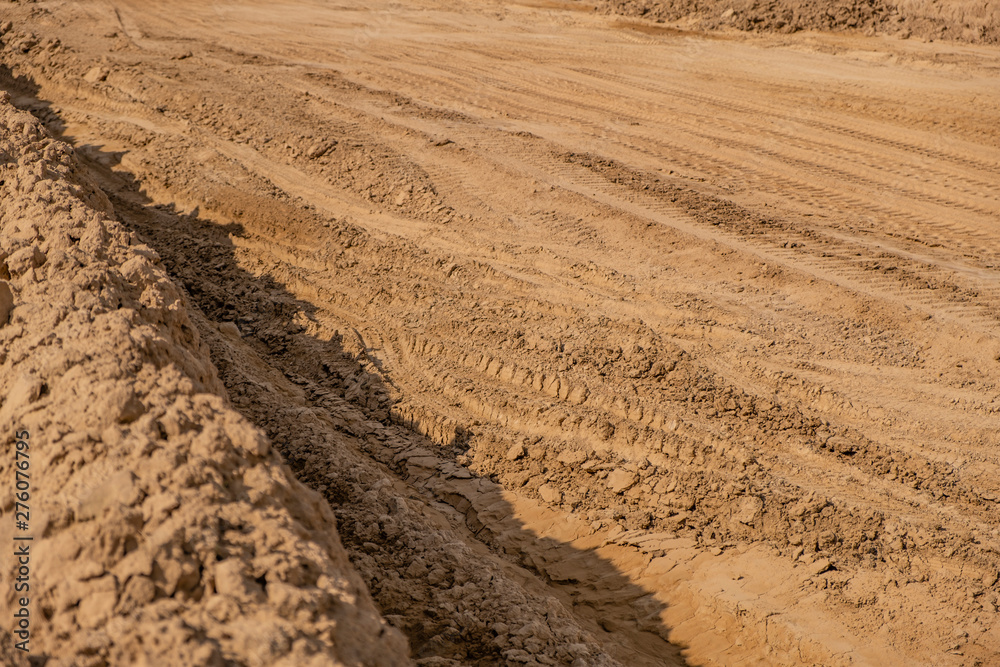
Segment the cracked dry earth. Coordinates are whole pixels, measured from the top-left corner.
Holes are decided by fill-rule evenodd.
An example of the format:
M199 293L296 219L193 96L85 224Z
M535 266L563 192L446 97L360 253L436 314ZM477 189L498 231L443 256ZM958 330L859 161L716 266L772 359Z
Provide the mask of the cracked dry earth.
M414 2L147 2L6 3L0 11L0 84L23 113L5 107L0 307L11 293L3 339L3 438L30 422L47 486L35 491L48 514L39 566L37 650L54 664L216 664L627 665L991 665L999 662L1000 237L1000 52L986 46L842 35L701 35L606 16L576 3ZM90 354L74 331L50 328L68 313L94 330ZM59 363L32 362L42 344L67 352ZM70 275L94 264L92 280Z

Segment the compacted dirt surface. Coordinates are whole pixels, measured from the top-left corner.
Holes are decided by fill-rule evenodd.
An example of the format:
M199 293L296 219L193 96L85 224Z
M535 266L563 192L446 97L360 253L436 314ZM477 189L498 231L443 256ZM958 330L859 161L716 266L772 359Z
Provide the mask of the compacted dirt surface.
M0 428L4 441L1 548L12 553L16 433L30 432L33 517L32 664L796 665L988 665L1000 663L1000 227L1000 56L984 27L963 42L845 33L747 34L726 26L709 33L608 13L611 5L558 2L160 2L80 0L0 6L0 183ZM3 560L5 632L13 631L15 560ZM2 656L27 664L6 635Z

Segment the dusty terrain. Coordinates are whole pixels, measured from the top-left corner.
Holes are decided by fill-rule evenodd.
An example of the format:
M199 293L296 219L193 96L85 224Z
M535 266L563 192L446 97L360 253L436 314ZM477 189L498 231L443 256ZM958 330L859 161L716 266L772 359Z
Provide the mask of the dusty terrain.
M638 0L596 0L592 5L607 13L639 17L660 23L669 23L680 27L728 31L793 33L806 30L817 30L872 35L890 35L899 39L918 39L922 41L955 40L964 42L994 44L1000 43L1000 4L985 0Z
M52 515L37 548L49 567L82 568L71 596L39 557L38 650L73 664L123 664L157 622L176 625L158 663L183 664L190 648L239 664L328 662L396 664L406 650L418 664L829 665L987 665L1000 663L1000 456L1000 51L983 45L856 34L700 32L605 13L580 3L385 2L97 2L7 3L0 8L0 87L66 145L40 138L25 114L6 109L2 227L13 306L3 336L2 437L29 423L39 450L37 503ZM215 538L152 540L157 520L193 525L227 510L251 526L274 520L291 536L256 544L219 524ZM115 515L99 525L76 487L130 469L135 494L99 505ZM97 526L132 526L134 545L90 556L63 545L100 536ZM154 469L140 457L192 457L201 446L215 473ZM250 628L255 612L280 631L264 650L227 627ZM287 553L311 554L306 578L266 568ZM59 220L99 218L114 251ZM153 328L166 342L114 341L130 328ZM279 492L231 483L258 467ZM154 486L190 489L191 503L157 501ZM142 575L148 599L132 600L128 581ZM365 639L355 645L330 634L330 623ZM235 560L217 584L220 549ZM104 394L122 397L119 408L97 407ZM148 573L127 556L141 544ZM312 605L308 623L284 624ZM112 328L92 324L121 309ZM171 584L160 560L179 568ZM260 607L232 606L243 595Z

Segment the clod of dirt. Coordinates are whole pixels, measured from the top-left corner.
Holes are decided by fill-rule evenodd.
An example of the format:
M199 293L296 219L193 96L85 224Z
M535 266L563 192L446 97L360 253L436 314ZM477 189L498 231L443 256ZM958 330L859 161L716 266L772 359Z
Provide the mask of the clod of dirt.
M89 83L95 84L106 80L110 73L109 69L98 66L89 70L82 78Z
M0 327L8 323L10 314L14 306L14 297L9 285L6 281L0 281Z

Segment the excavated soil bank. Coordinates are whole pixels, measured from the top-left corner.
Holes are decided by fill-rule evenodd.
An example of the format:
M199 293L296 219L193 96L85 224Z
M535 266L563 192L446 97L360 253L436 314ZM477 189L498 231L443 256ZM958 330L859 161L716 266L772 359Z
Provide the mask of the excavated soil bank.
M971 0L936 2L928 0L827 0L820 2L808 0L643 0L598 0L597 7L604 12L662 22L679 23L690 29L717 31L771 32L787 34L803 31L827 31L887 35L902 39L945 40L991 44L1000 44L1000 8L993 3Z
M0 327L0 430L6 453L0 465L5 479L14 479L14 441L25 442L30 481L29 526L30 543L13 541L14 521L4 520L0 533L6 544L30 544L31 560L26 590L5 586L3 617L10 619L22 595L30 598L31 655L48 665L147 664L402 664L407 651L404 639L381 619L333 530L334 517L326 501L294 479L265 436L229 407L224 390L180 294L162 268L158 254L118 223L108 200L80 167L70 146L52 139L30 114L12 108L7 93L0 93L0 290L8 296ZM10 520L16 500L12 484L3 490L4 518ZM20 563L5 556L4 583L10 583ZM5 627L4 650L26 665L26 655L10 650L13 642Z

